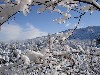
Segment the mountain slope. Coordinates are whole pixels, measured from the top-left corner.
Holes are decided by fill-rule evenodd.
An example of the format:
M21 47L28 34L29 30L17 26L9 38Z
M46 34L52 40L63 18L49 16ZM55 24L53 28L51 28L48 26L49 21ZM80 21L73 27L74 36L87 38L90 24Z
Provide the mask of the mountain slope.
M76 29L74 33L69 39L78 39L82 40L91 39L95 39L100 38L100 26L91 26L84 28ZM63 32L69 31L67 30Z

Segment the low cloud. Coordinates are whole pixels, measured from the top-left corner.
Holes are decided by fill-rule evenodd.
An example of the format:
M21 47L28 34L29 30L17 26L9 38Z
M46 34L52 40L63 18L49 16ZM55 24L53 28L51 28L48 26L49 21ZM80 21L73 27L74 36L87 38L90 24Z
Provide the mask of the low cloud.
M29 23L24 26L26 27L21 27L20 25L16 24L6 24L1 27L0 36L0 41L6 41L15 40L19 40L30 39L43 36L47 35L47 33L45 32L43 32L36 28L31 24L30 25Z

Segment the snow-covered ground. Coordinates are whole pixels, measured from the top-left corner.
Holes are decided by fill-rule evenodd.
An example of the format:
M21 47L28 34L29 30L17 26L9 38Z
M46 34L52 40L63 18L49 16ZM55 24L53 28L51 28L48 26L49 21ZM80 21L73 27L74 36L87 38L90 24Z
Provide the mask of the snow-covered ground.
M100 75L100 47L97 47L96 43L93 39L92 41L88 39L86 40L81 40L77 39L77 40L74 39L62 41L61 39L57 39L60 37L56 37L56 39L54 39L56 34L54 34L50 36L39 37L41 38L30 39L22 41L16 41L4 42L0 42L0 75Z

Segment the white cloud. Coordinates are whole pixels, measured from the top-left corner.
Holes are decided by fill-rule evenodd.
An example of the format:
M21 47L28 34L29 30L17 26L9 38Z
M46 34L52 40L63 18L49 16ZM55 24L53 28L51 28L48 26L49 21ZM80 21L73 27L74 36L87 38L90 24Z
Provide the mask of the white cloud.
M68 22L64 25L68 28L66 29L71 29L75 27L76 24Z
M66 27L70 26L70 23L68 23L67 22Z
M43 36L47 35L47 33L45 32L43 32L36 28L31 24L28 23L26 26L27 27L21 27L20 25L16 24L6 24L1 27L0 36L0 41L4 41L15 40L19 40L30 39Z

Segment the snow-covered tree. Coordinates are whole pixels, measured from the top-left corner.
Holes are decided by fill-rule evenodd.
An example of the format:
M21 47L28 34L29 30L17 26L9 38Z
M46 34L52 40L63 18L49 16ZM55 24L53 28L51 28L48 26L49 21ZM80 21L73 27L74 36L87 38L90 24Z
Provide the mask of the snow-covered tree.
M31 6L39 5L41 7L36 11L39 13L41 13L45 11L46 10L50 10L50 12L56 12L64 16L63 18L53 20L59 23L65 23L65 21L72 17L70 13L70 11L74 11L80 14L79 15L79 16L73 18L77 18L79 19L78 23L73 30L71 30L66 33L57 33L52 35L48 35L45 39L45 41L41 41L44 39L39 39L41 40L39 44L35 41L31 40L24 43L22 42L12 42L8 43L0 42L0 75L100 75L100 52L100 48L95 47L97 46L91 47L88 45L84 45L86 44L82 42L84 41L78 42L67 40L73 33L79 24L82 16L84 16L86 12L90 12L91 13L95 10L100 11L100 6L98 2L98 0L97 1L95 0L0 0L0 1L4 3L0 4L0 25L1 25L14 15L18 13L23 12L23 13L25 16L30 12ZM60 10L59 7L67 8L67 11L65 12ZM30 48L26 47L30 45ZM44 44L46 45L42 46L44 42ZM67 41L69 42L64 42Z
M98 0L97 1L95 0L2 0L0 1L5 3L1 4L0 5L0 25L1 25L5 22L11 17L17 13L22 11L25 16L30 12L31 6L39 5L40 7L37 11L37 13L41 13L45 11L46 10L50 10L50 12L56 12L64 16L65 17L63 17L59 19L57 19L53 20L59 23L66 23L64 22L72 17L74 16L71 16L70 11L74 11L80 14L79 15L79 16L73 18L79 18L79 22L81 18L86 12L90 11L90 13L94 13L92 12L96 10L98 11L100 10L100 6L98 2ZM59 7L61 7L66 8L66 12L60 10Z
M62 46L58 41L53 42L51 48L48 47L49 42L45 41L47 45L45 47L39 48L41 50L36 49L38 50L29 50L32 48L28 48L28 49L23 51L23 45L26 46L29 44L29 41L19 42L15 43L17 42L4 43L0 42L0 52L1 50L0 57L0 75L34 75L67 75L71 74L72 75L91 75L99 75L100 73L99 71L100 67L100 48L95 47L91 47L84 43L83 45L83 41L80 41L79 43L71 40L64 44L62 42ZM33 41L31 40L32 43L29 45L33 45L32 47L36 46L37 45L33 43L36 42L38 41ZM52 35L53 38L57 38L56 37ZM49 38L44 38L44 39L48 39ZM40 39L41 42L43 39ZM18 47L15 46L19 45L18 46ZM58 40L60 39L55 39Z

